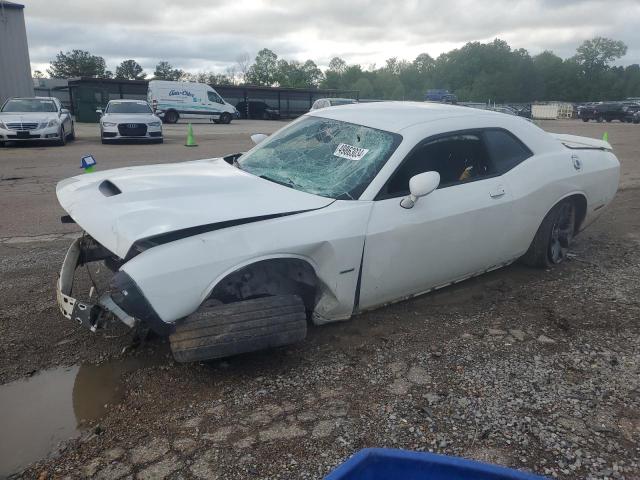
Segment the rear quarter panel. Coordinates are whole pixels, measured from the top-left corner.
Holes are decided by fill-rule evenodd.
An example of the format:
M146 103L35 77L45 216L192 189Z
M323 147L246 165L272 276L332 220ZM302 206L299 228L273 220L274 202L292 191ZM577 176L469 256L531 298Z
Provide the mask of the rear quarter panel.
M617 189L619 177L619 164L616 158L611 152L593 149L569 149L560 144L561 148L554 151L548 151L531 157L504 175L505 179L513 195L513 219L514 239L512 256L516 257L525 253L546 214L562 199L575 194L582 194L587 200L586 218L581 227L586 226L613 198ZM582 165L580 169L574 168L574 155Z

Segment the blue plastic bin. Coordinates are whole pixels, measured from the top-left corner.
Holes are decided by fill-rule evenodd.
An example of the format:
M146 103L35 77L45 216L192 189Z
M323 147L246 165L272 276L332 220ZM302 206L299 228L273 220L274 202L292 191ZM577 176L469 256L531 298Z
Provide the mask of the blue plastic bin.
M390 480L394 479L403 480L545 480L543 477L506 468L460 458L442 455L393 449L377 448L367 448L358 452L328 475L324 480Z

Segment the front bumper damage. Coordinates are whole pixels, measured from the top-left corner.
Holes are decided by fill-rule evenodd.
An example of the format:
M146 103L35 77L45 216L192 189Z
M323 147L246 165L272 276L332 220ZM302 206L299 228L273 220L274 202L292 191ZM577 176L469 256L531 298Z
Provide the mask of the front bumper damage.
M111 270L116 270L122 262L111 252L90 237L85 235L75 240L68 250L63 263L56 286L57 302L61 312L64 317L72 320L94 332L105 326L111 314L130 328L135 328L141 323L163 336L169 335L174 329L173 325L163 322L149 303L133 280L123 271L116 272L112 279L106 292L98 296L95 304L81 301L72 296L75 273L78 267L92 262L105 261Z
M110 292L102 294L94 304L80 301L72 296L73 283L77 267L93 261L103 260L111 256L110 252L86 237L80 237L73 242L67 252L58 278L56 291L57 295L57 302L63 316L76 322L94 332L103 326L110 313L132 329L136 326L137 320L128 314L113 301Z

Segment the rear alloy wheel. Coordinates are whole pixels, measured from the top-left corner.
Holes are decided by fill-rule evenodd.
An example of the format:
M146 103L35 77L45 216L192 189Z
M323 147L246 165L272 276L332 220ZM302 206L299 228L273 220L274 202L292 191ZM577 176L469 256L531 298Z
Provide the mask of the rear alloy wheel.
M220 123L225 124L229 124L231 121L231 116L228 112L224 112L226 113L221 114L219 121Z
M575 232L575 207L573 202L569 200L564 200L555 206L546 216L540 226L526 254L522 257L522 261L529 266L539 267L543 268L561 263L567 258L567 254Z
M566 259L568 250L574 235L575 225L575 209L572 202L567 201L560 204L558 213L553 224L551 231L551 238L549 243L548 256L551 263L558 264L562 262Z

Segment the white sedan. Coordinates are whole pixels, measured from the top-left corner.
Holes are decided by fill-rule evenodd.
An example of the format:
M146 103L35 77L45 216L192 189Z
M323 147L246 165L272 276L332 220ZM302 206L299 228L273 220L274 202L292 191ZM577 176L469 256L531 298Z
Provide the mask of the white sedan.
M109 143L122 140L147 141L158 143L163 143L162 124L161 119L153 113L152 109L146 101L122 99L109 101L104 111L100 110L96 111L100 118L100 131L102 143Z
M0 109L0 147L6 142L41 141L53 141L63 147L68 140L75 140L75 129L74 122L69 110L65 109L56 97L32 97L30 98L9 98Z
M289 343L305 337L307 317L317 324L350 319L352 315L430 291L509 264L519 259L532 266L545 267L563 262L574 236L600 215L618 190L619 162L606 141L568 135L550 134L524 119L499 113L439 104L390 102L351 105L311 112L264 139L249 152L216 159L118 169L70 178L57 184L57 197L65 210L86 232L68 251L58 284L58 302L64 315L94 330L103 326L108 311L131 326L143 324L161 334L170 335L174 355L179 361L200 360ZM77 264L103 260L115 272L109 288L93 302L79 301L70 295Z

